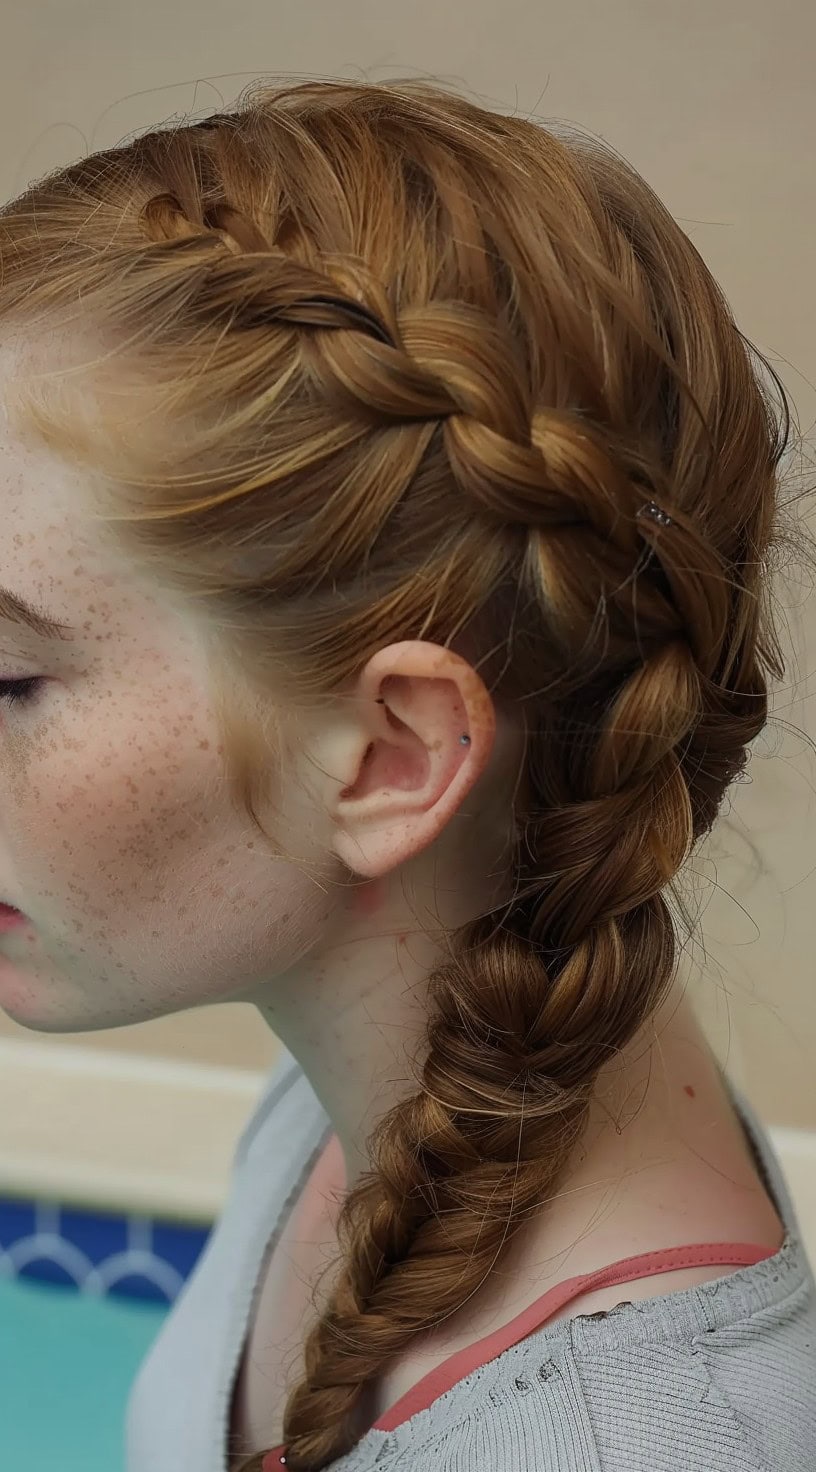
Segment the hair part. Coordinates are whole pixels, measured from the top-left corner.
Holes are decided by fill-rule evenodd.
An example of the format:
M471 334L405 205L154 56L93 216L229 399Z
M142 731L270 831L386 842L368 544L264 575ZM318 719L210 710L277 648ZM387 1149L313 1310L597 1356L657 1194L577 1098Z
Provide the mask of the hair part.
M458 1310L486 1279L515 1232L550 1199L582 1132L598 1071L656 1009L674 976L675 940L666 895L693 843L708 830L767 713L767 677L782 674L764 573L775 533L779 468L791 420L779 377L743 336L701 256L644 180L609 147L575 129L499 115L428 83L360 85L337 81L254 89L235 110L139 137L41 180L0 214L0 317L28 333L63 331L88 371L40 376L27 413L50 445L92 469L101 525L208 631L230 775L254 819L273 735L267 695L285 688L293 702L339 698L378 647L416 637L465 651L529 734L517 804L513 902L459 930L432 980L427 1044L414 1095L389 1112L369 1142L373 1167L346 1197L338 1225L342 1262L286 1406L284 1429L290 1472L316 1472L350 1449L361 1432L365 1390L411 1340Z

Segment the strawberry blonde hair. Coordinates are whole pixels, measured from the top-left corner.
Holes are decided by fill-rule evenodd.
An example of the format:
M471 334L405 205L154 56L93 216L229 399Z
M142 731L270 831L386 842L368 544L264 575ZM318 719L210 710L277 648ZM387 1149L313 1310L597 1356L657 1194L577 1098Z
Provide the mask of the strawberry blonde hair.
M515 805L514 900L451 934L449 958L432 974L426 1052L417 1065L416 1091L385 1116L369 1142L373 1167L346 1196L338 1228L343 1262L286 1404L284 1427L290 1472L318 1472L356 1442L366 1387L410 1341L459 1308L486 1279L516 1230L547 1203L581 1135L599 1068L654 1012L672 980L676 940L666 892L696 840L708 830L767 715L766 677L782 673L765 588L790 412L778 375L743 336L700 254L644 180L606 145L574 128L497 114L431 83L319 82L253 88L232 111L150 132L40 180L0 215L0 320L52 342L92 343L87 373L130 373L131 393L95 406L78 371L40 375L27 398L29 421L59 451L93 467L103 526L207 631L230 781L252 817L274 756L270 692L297 703L336 697L380 646L417 637L469 651L494 697L524 723L527 747Z

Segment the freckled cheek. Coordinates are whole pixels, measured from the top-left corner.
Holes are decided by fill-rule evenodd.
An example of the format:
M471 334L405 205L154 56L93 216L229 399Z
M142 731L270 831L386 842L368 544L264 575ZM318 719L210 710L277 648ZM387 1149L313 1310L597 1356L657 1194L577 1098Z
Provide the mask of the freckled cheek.
M11 816L12 845L20 855L20 895L30 883L32 890L32 905L53 902L63 918L104 902L103 896L109 891L126 847L126 809L116 777L76 765L69 769L41 771Z
M58 929L61 922L113 919L118 911L149 906L167 895L167 879L199 840L204 811L199 794L205 785L196 768L195 754L175 753L174 766L180 767L181 777L167 772L167 753L154 750L141 754L138 765L124 743L117 754L112 743L101 750L90 747L66 753L64 747L44 760L30 764L25 779L12 783L0 832L6 832L4 864L23 908L28 892L33 911L54 907L50 917Z

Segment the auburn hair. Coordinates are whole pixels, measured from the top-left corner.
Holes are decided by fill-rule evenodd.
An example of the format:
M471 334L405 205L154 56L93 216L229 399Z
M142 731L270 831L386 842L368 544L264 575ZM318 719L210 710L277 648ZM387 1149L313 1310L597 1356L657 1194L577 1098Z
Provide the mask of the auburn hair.
M454 1312L480 1287L520 1226L544 1208L580 1138L600 1065L631 1039L667 993L676 960L670 886L695 841L708 830L767 715L766 681L782 672L766 587L791 412L779 377L743 335L700 254L646 182L607 145L576 127L502 115L435 83L315 81L253 87L232 110L151 131L39 180L0 214L0 320L54 350L64 341L99 382L95 400L76 369L32 376L29 421L58 450L94 467L100 524L207 629L230 778L253 819L270 761L270 692L285 689L292 702L332 698L382 645L418 637L469 652L495 698L525 722L525 766L515 802L514 900L450 936L450 955L432 976L427 1038L414 1093L385 1116L369 1143L373 1167L344 1198L338 1231L342 1260L285 1408L289 1472L318 1472L356 1443L365 1390L410 1340Z

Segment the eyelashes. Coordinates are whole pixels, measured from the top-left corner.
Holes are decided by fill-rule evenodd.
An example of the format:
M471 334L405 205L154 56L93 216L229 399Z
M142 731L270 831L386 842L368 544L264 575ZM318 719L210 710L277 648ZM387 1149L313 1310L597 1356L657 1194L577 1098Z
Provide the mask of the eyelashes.
M36 697L45 681L42 677L31 677L23 679L0 679L0 701L10 706L31 703Z

